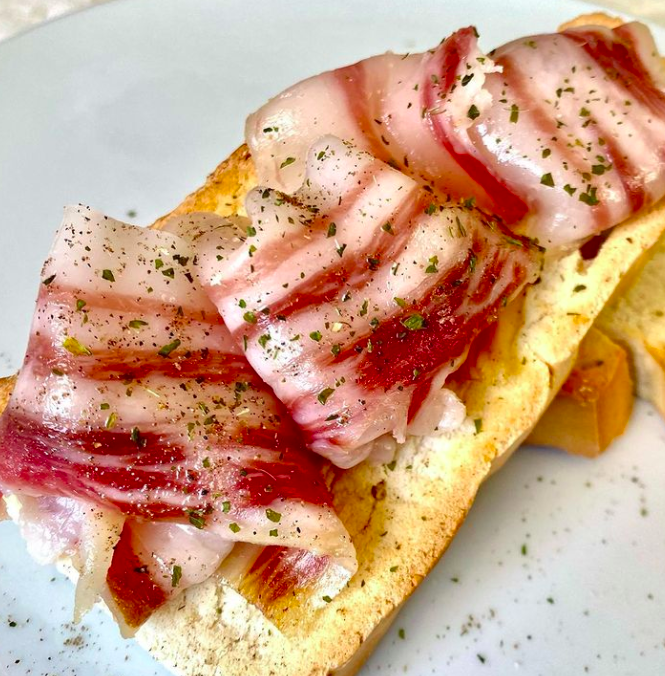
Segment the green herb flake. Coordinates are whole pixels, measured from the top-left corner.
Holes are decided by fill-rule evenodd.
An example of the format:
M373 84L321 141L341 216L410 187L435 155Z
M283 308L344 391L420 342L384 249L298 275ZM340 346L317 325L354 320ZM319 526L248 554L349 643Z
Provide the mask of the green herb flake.
M318 401L323 405L325 405L329 398L334 392L334 388L324 388L317 396Z
M426 269L425 272L428 274L433 274L438 272L438 256L435 255L429 259L429 264Z
M144 441L141 435L138 427L134 426L130 431L130 440L138 446L142 446L145 445Z
M188 515L189 520L190 524L194 525L197 529L203 529L205 525L205 519L203 515L198 512L191 511Z
M472 251L469 258L469 269L472 274L475 270L477 261L477 256Z
M398 570L398 566L397 565L393 565L395 566L390 567L389 571L392 573L396 572Z
M174 565L172 571L171 586L174 588L178 586L182 577L182 568L178 565Z
M267 518L272 522L277 523L280 523L282 514L269 508L267 509L266 510L266 514Z
M381 226L382 230L390 234L394 234L393 228L392 227L392 223L388 222Z
M324 595L322 598L322 600L326 603L330 603L332 602L332 598L328 595Z
M595 187L588 186L587 191L579 194L579 201L583 202L589 206L593 206L598 204L599 200L597 197L597 188Z
M247 304L245 300L244 299L240 299L238 302L238 306L242 309L245 309L247 306Z
M115 282L115 278L113 272L109 269L104 269L102 272L102 278L107 281L111 282Z
M331 348L331 352L335 357L339 355L341 351L341 345L339 344L334 344Z
M104 424L105 429L109 430L112 429L115 425L117 421L117 415L115 412L111 412L107 417Z
M108 410L110 409L110 405L108 403L104 402L100 404L100 410Z
M398 633L399 638L403 640L405 639L405 632L404 628L399 628Z
M43 280L42 279L42 284L46 286L48 286L53 282L56 277L56 274L53 274Z
M241 529L240 527L236 522L229 524L229 529L234 533L238 533Z
M576 293L580 292L586 289L588 287L587 286L583 284L579 284L574 287L573 292Z
M166 277L172 279L174 278L174 274L175 274L173 266L164 270L162 270L162 274Z
M76 304L76 310L79 311L83 310L87 302L81 299L77 299Z
M247 226L246 230L247 234L249 237L256 236L257 232L255 228L251 225L249 226Z
M347 246L347 244L343 244L336 248L336 251L340 258L342 257Z
M425 320L423 316L419 314L413 314L406 318L401 322L403 326L409 330L418 330L423 329L425 324Z
M296 161L294 157L287 157L280 165L280 169L282 169L292 164Z
M158 270L164 266L164 262L160 259L155 259L154 262L155 268Z
M271 529L269 532L269 536L274 537L278 537L278 529Z
M426 207L425 212L427 215L431 215L435 213L436 209L437 208L435 203L431 203Z
M316 342L320 342L322 336L321 332L317 330L310 333L309 336L312 340Z
M327 238L330 238L335 236L337 231L336 223L332 222L331 222L328 227L327 234Z
M576 192L577 188L574 187L569 184L565 184L563 188L565 192L566 192L571 196Z
M148 322L141 320L131 320L128 324L129 327L135 329L139 329L143 327L148 325Z
M63 342L62 345L66 350L75 356L92 356L92 351L78 340L75 337L67 336Z
M591 113L590 112L587 108L583 107L580 110L579 115L582 117L586 117L590 116Z
M401 308L405 308L407 304L405 300L401 298L397 297L392 298L396 304Z
M475 104L472 104L468 110L467 115L469 119L474 120L478 118L480 114L479 110Z
M555 183L551 173L550 174L549 172L542 175L540 180L540 184L550 187L554 187Z
M250 311L248 311L243 314L243 317L244 321L250 324L256 324L257 322L257 318L254 312Z
M526 544L523 544L521 547L521 554L522 556L526 556L528 552L528 549Z
M519 108L516 104L512 104L511 107L510 118L510 122L513 123L517 123L519 119Z
M593 174L598 176L603 175L610 168L602 164L594 164L596 165L592 165L592 172Z
M207 469L211 468L212 465L209 457L207 457L203 459L202 463L203 467Z
M159 355L165 358L169 357L171 353L175 350L181 345L181 341L178 339L176 339L170 343L163 346L158 352Z
M474 421L475 430L475 434L479 434L482 430L483 422L482 418L475 418Z
M544 159L550 156L551 152L551 150L547 148L542 151L542 158Z
M228 513L229 512L231 508L231 504L230 501L224 501L222 504L222 510L224 513Z
M259 337L258 342L263 349L265 349L268 342L271 340L271 336L268 334L264 334Z

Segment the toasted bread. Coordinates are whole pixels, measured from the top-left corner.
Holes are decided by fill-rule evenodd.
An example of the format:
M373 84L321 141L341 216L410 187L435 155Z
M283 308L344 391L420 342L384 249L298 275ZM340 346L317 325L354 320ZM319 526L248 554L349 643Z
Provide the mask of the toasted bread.
M610 301L597 320L597 326L615 341L625 346L630 351L632 368L638 396L651 402L665 418L665 301L660 290L665 288L665 238L661 238L656 245L652 254L638 273L626 281Z
M211 578L156 612L138 633L138 641L176 673L200 676L244 676L248 674L298 676L333 674L348 676L356 672L404 602L446 550L469 509L482 482L529 434L568 374L578 346L614 290L665 229L665 204L661 203L613 229L594 258L586 261L578 251L546 263L540 283L528 289L522 306L512 316L513 321L500 324L490 348L480 356L461 390L469 415L466 425L449 436L408 440L399 450L396 461L387 465L362 465L336 474L332 487L336 507L357 548L360 569L343 592L314 615L300 606L289 607L280 632L238 594ZM210 211L225 215L241 210L243 197L256 183L251 157L243 145L212 173L203 187L185 199L171 214ZM582 284L584 293L572 292ZM168 216L154 224L158 228Z

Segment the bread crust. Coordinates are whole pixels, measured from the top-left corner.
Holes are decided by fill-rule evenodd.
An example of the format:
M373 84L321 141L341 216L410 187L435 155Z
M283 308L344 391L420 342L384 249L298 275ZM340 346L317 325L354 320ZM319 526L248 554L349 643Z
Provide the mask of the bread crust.
M188 676L321 676L328 674L351 676L360 668L365 657L408 597L445 552L466 515L483 480L526 437L564 381L581 340L624 275L656 241L665 227L665 205L661 203L612 230L594 260L584 261L578 251L546 263L541 282L527 290L519 322L501 325L490 349L481 355L463 392L469 418L461 429L447 436L408 440L399 450L395 466L363 464L336 474L332 487L336 509L351 534L359 556L359 572L332 602L316 614L294 605L285 614L281 633L244 599L212 577L157 611L136 635L140 643L174 672ZM185 199L175 210L154 224L158 229L170 215L210 210L224 216L241 210L243 197L257 182L248 148L241 146L209 176L204 186ZM583 293L572 293L581 283L587 288ZM478 432L473 419L483 420Z

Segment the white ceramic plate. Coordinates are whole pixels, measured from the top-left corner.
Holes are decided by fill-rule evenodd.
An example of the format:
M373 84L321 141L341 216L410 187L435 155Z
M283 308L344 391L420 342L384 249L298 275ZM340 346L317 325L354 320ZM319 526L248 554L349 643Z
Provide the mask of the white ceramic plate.
M51 24L0 45L0 318L0 373L14 371L21 363L42 263L65 203L82 201L117 217L146 223L172 207L241 141L244 117L271 95L304 76L386 50L404 51L428 48L457 27L475 22L487 48L528 32L553 31L560 22L588 10L588 6L564 0L537 5L529 0L306 2L179 0L121 0ZM362 674L536 675L593 673L605 676L665 675L665 424L645 405L639 405L628 434L598 461L576 459L551 451L524 449L482 491L467 522L443 561L415 594ZM31 563L12 523L0 524L0 674L51 674L55 676L166 676L167 672L133 643L122 641L110 620L97 610L79 627L71 626L72 586L52 570ZM656 30L662 50L665 46L665 32Z

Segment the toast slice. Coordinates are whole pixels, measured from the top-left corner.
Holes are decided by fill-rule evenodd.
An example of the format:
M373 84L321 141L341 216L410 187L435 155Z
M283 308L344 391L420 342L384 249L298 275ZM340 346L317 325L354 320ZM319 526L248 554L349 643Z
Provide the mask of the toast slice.
M338 512L352 536L359 556L359 571L346 589L322 610L313 615L296 606L289 608L283 632L278 632L255 607L212 578L159 610L138 633L138 641L175 672L192 676L271 674L302 676L333 674L348 676L356 672L404 602L445 551L469 509L479 487L493 467L504 461L529 433L566 378L580 342L620 282L665 230L665 204L661 203L614 229L593 258L585 260L579 251L546 263L541 283L528 289L522 306L498 327L490 348L480 355L461 390L470 418L461 429L447 437L411 439L400 448L395 462L388 465L363 464L335 475L332 488ZM242 146L212 173L205 184L171 213L180 214L203 210L225 215L241 210L243 196L257 183L248 151ZM11 383L4 384L3 393L10 391ZM583 284L584 293L573 291Z
M637 274L629 278L614 295L597 320L597 326L615 341L627 348L631 356L631 363L638 396L651 402L665 418L665 302L661 290L665 288L665 238L661 238L654 248L652 253Z
M581 340L621 280L656 241L665 227L665 205L661 204L614 229L594 258L586 261L578 251L546 265L541 283L529 289L518 316L500 326L489 350L481 356L461 392L471 419L481 422L468 425L446 438L410 440L400 449L396 463L384 467L365 464L338 474L332 486L337 508L358 549L360 570L348 587L319 614L308 617L293 607L286 631L279 635L254 608L212 580L188 592L185 599L157 613L139 633L139 642L177 672L185 674L299 674L355 673L398 609L446 549L469 508L482 481L496 464L503 462L531 430L567 376ZM239 208L244 194L256 184L248 150L242 147L212 173L205 184L173 211L177 214L207 209L226 216ZM582 294L573 290L584 285Z

